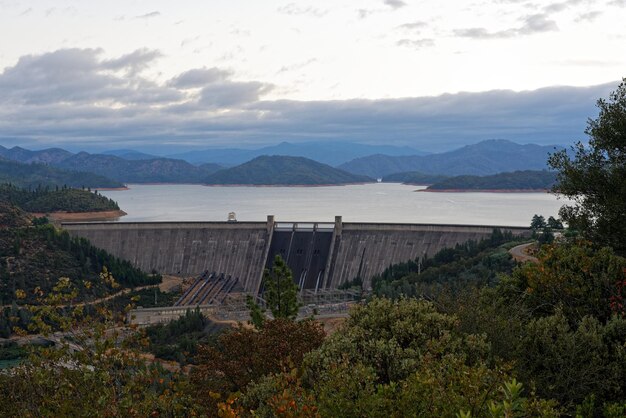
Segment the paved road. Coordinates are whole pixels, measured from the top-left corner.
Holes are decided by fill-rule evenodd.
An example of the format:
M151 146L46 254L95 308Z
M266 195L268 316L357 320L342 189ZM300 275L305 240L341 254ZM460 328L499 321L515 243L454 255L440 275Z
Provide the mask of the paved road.
M527 254L526 249L536 244L534 243L529 243L516 246L509 250L509 252L514 259L519 262L529 262L538 263L538 259L535 257Z

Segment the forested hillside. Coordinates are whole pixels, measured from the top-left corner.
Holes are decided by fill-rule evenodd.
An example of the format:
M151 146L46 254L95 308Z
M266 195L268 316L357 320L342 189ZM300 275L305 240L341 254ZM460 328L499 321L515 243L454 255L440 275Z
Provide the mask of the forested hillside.
M117 203L110 199L91 191L64 187L60 188L39 187L32 190L27 190L19 188L10 184L0 185L0 201L8 203L19 207L25 211L35 213L44 213L60 211L71 212L95 212L102 211L119 210Z
M365 176L354 175L315 161L300 157L276 156L261 156L239 166L219 171L206 178L206 184L226 184L273 185L317 185L340 184L370 182L373 180Z
M488 176L458 176L441 180L429 186L428 190L444 191L447 190L548 190L552 188L556 182L557 176L556 172L544 171L535 171L528 170L524 171L506 172Z
M0 183L10 183L23 188L33 188L51 186L81 188L115 188L124 187L123 183L111 179L105 176L95 174L91 172L82 172L70 171L52 167L38 163L29 164L0 159Z
M547 160L550 154L562 149L562 147L548 146L541 146L533 144L521 145L507 140L487 140L452 151L424 156L400 156L374 155L357 159L341 165L339 168L355 174L360 174L378 178L387 176L394 173L417 171L427 174L434 174L450 176L467 175L488 175L515 170L543 170L547 168Z

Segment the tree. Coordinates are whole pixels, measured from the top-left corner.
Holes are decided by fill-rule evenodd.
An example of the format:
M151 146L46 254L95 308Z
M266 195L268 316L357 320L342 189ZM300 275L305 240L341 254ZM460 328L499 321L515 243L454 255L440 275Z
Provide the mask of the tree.
M551 215L548 219L547 224L548 227L552 229L560 230L564 228L562 222L552 216Z
M572 159L565 150L552 154L549 160L549 165L558 171L557 182L552 190L573 200L575 205L561 207L560 216L574 229L580 230L583 235L599 245L609 245L622 254L626 253L626 223L624 219L626 212L626 77L616 90L610 94L609 100L599 99L596 106L600 109L598 118L589 120L585 133L590 137L588 147L579 142L571 149L576 153Z
M265 269L263 282L266 290L264 294L266 303L274 318L280 318L295 319L298 313L299 305L297 298L298 286L294 283L291 271L280 255L276 255L272 269Z
M545 219L543 216L535 214L532 219L531 222L531 228L536 231L541 229L545 227L546 225Z

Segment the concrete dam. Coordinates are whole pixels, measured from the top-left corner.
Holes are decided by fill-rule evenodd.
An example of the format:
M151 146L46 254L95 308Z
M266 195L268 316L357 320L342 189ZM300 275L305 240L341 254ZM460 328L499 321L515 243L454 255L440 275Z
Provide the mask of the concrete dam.
M488 237L495 228L518 235L530 235L529 228L460 225L345 223L337 216L334 223L306 222L277 222L269 215L266 222L138 222L66 223L62 225L71 235L88 239L94 245L130 262L135 266L147 272L154 270L160 273L179 276L199 276L208 270L237 281L238 287L249 293L259 294L264 268L270 267L276 255L281 255L293 272L294 281L303 289L335 289L343 283L358 277L363 279L365 288L369 287L373 276L380 273L391 264L413 260L425 255L431 256L441 249L471 240L478 240Z

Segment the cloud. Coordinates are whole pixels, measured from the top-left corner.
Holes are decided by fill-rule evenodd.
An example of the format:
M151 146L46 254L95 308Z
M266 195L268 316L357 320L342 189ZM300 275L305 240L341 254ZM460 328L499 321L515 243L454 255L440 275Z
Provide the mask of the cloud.
M137 74L145 69L157 58L161 57L161 53L156 50L151 50L143 48L122 56L118 58L102 62L102 65L106 68L114 70L127 70L129 74Z
M609 2L609 5L620 7L626 7L626 0L613 0Z
M161 13L158 11L154 11L141 15L135 16L136 19L148 19L155 18L161 16Z
M295 4L297 3L290 3L279 8L276 10L280 13L286 14L294 16L299 15L306 15L319 18L325 16L329 11L325 9L320 9L312 7L300 7Z
M575 6L585 2L587 0L567 0L562 2L552 3L543 8L545 11L550 13L555 12L560 12L569 8L573 6Z
M603 14L603 12L599 11L589 11L591 12L584 13L579 15L575 20L578 22L592 22L596 20L597 18Z
M405 30L412 30L410 31L422 29L428 26L428 23L424 21L416 21L414 22L406 23L398 26L395 28Z
M501 39L554 31L558 31L559 29L555 21L549 18L548 14L535 14L527 16L523 19L522 25L516 28L511 28L499 31L491 32L484 28L467 28L453 30L456 37L464 37L478 39Z
M202 68L189 70L180 74L169 81L168 85L176 88L185 89L203 87L209 84L226 80L233 73L230 71L221 69L215 67L211 68Z
M410 47L416 49L423 49L421 48L431 47L435 45L435 41L433 39L425 38L423 39L402 39L397 41L396 44L400 46Z
M299 101L263 99L273 86L258 80L238 81L231 72L216 67L191 69L161 83L128 69L149 66L156 55L140 50L115 58L103 58L104 52L99 49L66 49L39 55L24 56L0 73L0 144L33 147L62 146L74 149L112 148L118 146L156 149L183 143L188 147L260 145L281 141L334 140L405 145L432 151L447 149L490 138L504 138L524 143L566 144L582 137L587 118L598 114L594 106L597 99L608 95L619 82L591 87L554 87L522 92L500 90L477 93L446 94L442 96L371 100Z
M404 1L398 0L384 0L384 4L392 8L392 9L396 9L404 7L407 5Z

